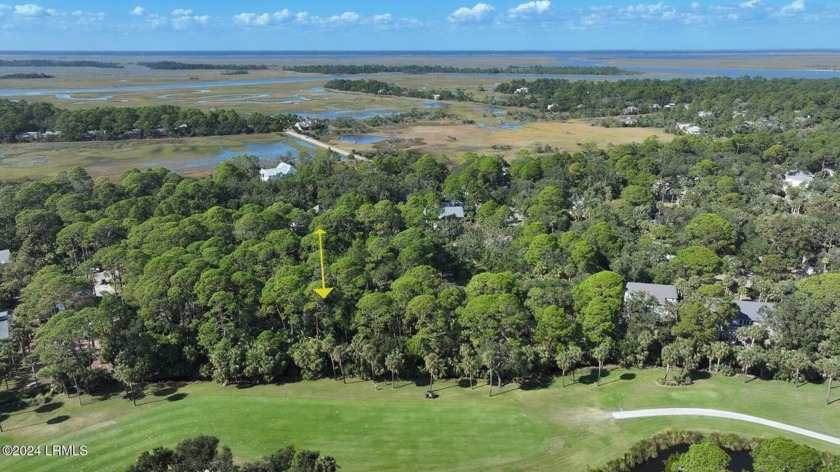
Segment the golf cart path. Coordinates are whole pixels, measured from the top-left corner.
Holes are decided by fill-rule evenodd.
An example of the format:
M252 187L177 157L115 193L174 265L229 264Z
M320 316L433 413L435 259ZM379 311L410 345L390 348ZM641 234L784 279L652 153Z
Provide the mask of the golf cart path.
M612 417L616 419L641 418L647 417L670 416L702 416L723 418L743 421L762 425L799 434L838 445L840 445L840 438L835 437L778 422L757 417L743 414L719 410L694 408L664 408L660 409L651 409L624 411L620 411L612 413Z

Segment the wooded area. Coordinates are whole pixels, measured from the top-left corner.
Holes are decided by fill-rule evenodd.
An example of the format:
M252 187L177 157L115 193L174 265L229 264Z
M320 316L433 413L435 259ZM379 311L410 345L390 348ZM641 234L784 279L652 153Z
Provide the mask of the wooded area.
M298 172L275 181L259 182L256 158L240 157L221 164L211 178L188 179L163 169L127 172L119 183L89 177L81 168L51 180L3 183L0 189L0 241L12 251L12 263L0 265L0 301L15 312L11 339L3 344L4 369L31 364L61 387L92 388L108 374L128 384L159 378L212 378L220 382L270 382L291 374L309 378L352 375L376 381L386 375L487 378L498 385L511 380L529 382L583 364L660 365L681 370L673 379L683 383L698 368L799 381L837 377L840 340L840 251L840 188L832 171L840 158L831 133L799 132L742 135L721 141L689 135L664 145L651 138L643 143L534 157L524 150L513 163L493 156L466 155L453 169L437 158L408 153L378 155L354 166L325 153L296 164ZM741 328L731 342L724 342L736 310L730 302L739 298L778 302L764 324ZM683 299L663 308L647 297L623 298L626 281L676 284ZM317 228L324 228L327 283L336 290L324 301L311 290L320 286ZM94 297L92 277L103 271L111 274L114 294ZM785 186L783 176L794 169L815 173L809 186ZM439 218L447 202L461 202L466 217ZM113 365L113 375L92 366Z

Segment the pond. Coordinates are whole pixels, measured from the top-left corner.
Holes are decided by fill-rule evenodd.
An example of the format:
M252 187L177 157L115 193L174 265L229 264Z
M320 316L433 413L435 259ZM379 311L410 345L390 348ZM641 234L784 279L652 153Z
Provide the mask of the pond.
M658 458L648 461L631 470L634 472L661 472L665 471L665 461L672 455L676 453L684 453L688 451L689 445L685 444L681 444L669 448L660 452ZM748 450L737 452L724 449L732 459L727 470L733 470L738 471L745 470L749 471L753 470L753 460Z
M502 123L495 125L489 125L483 122L477 122L476 125L478 128L491 130L495 129L512 130L519 130L523 128L523 125L519 124Z
M162 166L174 171L216 167L220 163L242 155L252 155L258 157L261 165L274 164L282 160L296 162L301 152L300 148L316 150L316 147L304 141L293 138L287 138L277 142L262 144L246 143L244 149L240 150L224 149L215 154L197 155L184 159L169 159L145 162L142 164L151 167Z
M338 141L343 142L349 142L359 144L371 144L386 141L388 137L369 135L346 135L339 138Z

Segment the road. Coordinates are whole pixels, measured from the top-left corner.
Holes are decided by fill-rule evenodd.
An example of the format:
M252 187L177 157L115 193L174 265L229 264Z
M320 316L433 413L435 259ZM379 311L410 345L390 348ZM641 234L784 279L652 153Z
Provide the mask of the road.
M357 160L367 161L370 159L354 154L349 151L338 148L313 138L293 131L287 130L284 133L290 136L301 140L318 147L332 151L347 158L352 154L353 158Z
M625 411L621 411L612 413L613 418L620 419L652 417L663 416L703 416L723 418L749 422L791 432L838 445L840 445L840 438L827 435L770 420L748 415L719 410L692 408L664 408L662 409L652 409Z

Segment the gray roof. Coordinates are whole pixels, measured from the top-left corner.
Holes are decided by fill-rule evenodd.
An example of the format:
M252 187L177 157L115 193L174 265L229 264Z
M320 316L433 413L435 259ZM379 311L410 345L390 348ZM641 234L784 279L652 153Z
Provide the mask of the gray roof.
M736 301L732 302L738 307L741 316L745 316L755 323L762 323L763 317L761 313L759 313L762 308L766 310L771 310L775 307L775 303L769 303L750 301Z
M659 303L663 304L668 300L676 301L678 297L678 292L676 287L672 285L654 284L644 283L628 282L626 286L626 293L630 294L637 293L646 293L654 297Z
M9 334L10 316L8 311L0 312L0 340L7 339L9 338Z
M11 254L11 253L9 249L3 249L5 250L0 250L0 264L6 264L10 262Z
M449 216L453 216L457 218L464 218L464 210L463 206L457 205L459 206L444 206L442 211L437 218L441 219Z

